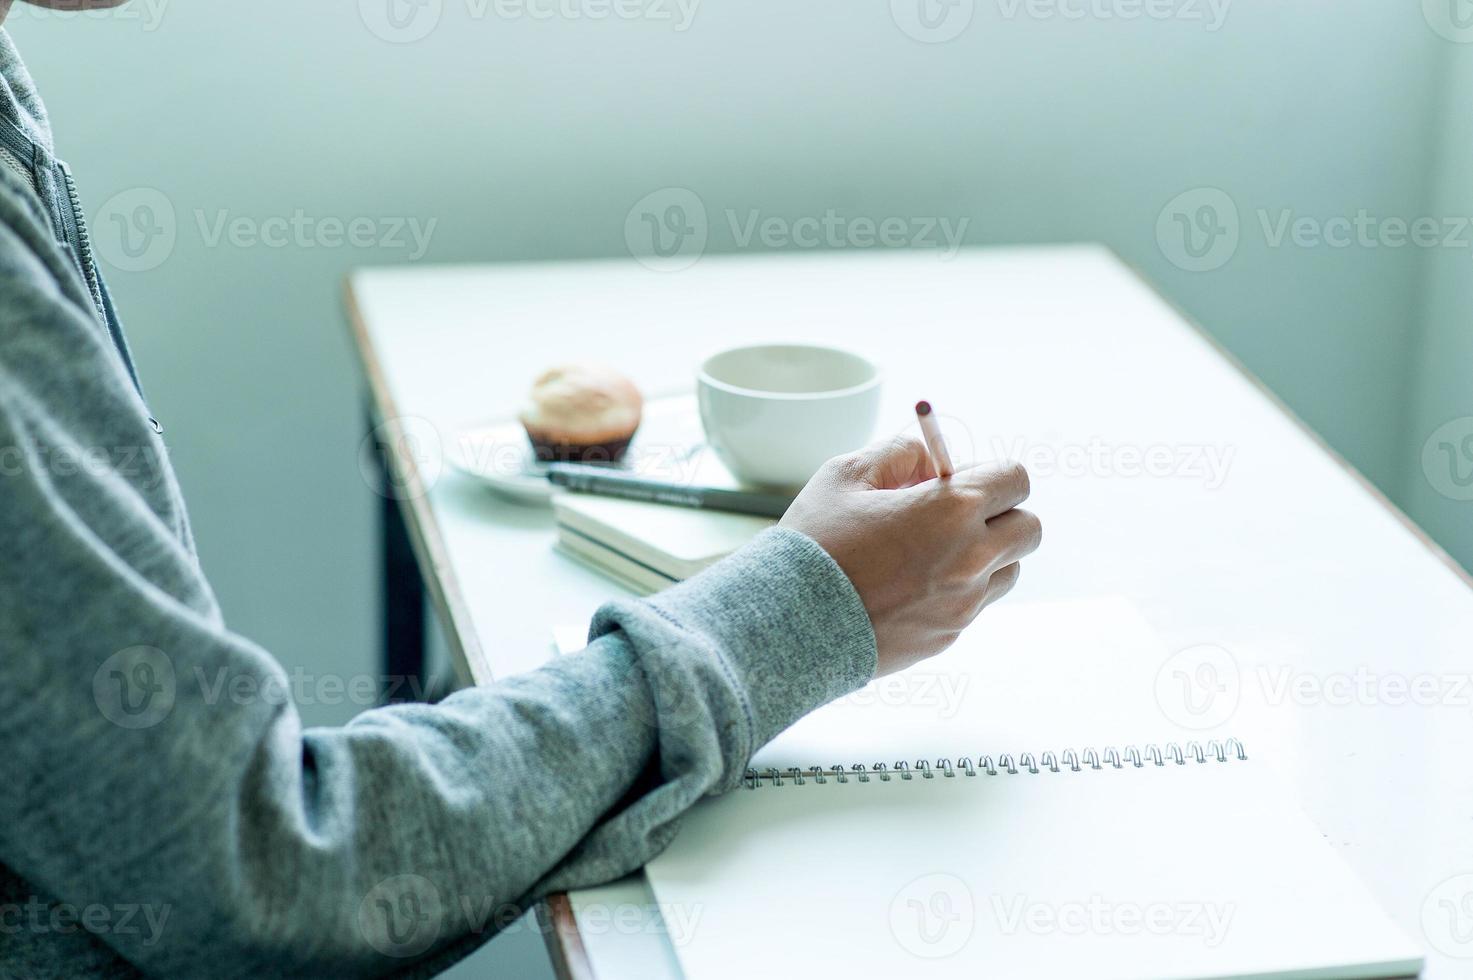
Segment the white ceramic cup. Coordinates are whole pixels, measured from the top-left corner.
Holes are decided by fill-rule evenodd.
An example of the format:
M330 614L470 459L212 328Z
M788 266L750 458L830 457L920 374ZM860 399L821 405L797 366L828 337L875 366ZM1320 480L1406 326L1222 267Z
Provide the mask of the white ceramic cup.
M771 344L731 349L709 357L698 372L698 402L706 438L728 470L747 483L797 488L806 482L829 457L863 447L874 431L880 404L880 372L872 362L856 354L836 348L793 344Z

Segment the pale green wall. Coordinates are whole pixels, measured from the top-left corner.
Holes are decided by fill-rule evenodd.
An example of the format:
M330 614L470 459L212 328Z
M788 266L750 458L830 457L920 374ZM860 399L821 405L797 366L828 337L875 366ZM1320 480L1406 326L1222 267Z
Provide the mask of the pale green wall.
M1323 217L1359 210L1414 216L1428 205L1445 43L1412 4L1237 2L1216 31L1199 22L1015 16L1008 0L976 0L971 22L955 40L929 45L906 35L891 14L915 0L702 0L687 31L663 22L475 16L476 0L425 0L442 11L437 28L415 44L386 43L365 26L389 1L152 2L89 18L15 12L10 28L49 98L59 139L94 213L131 187L159 188L178 214L177 242L165 262L148 272L111 274L148 390L166 427L192 508L204 559L231 623L290 663L320 671L372 669L371 495L359 477L359 378L339 313L338 278L353 264L405 261L404 249L208 246L193 214L249 216L410 217L437 221L428 261L622 254L626 211L646 193L671 184L695 189L713 216L712 248L736 247L719 214L727 207L768 213L969 218L969 243L1102 239L1143 268L1380 484L1421 505L1453 541L1458 513L1406 484L1421 419L1409 417L1412 391L1427 419L1470 409L1412 380L1417 367L1451 393L1462 375L1433 348L1416 349L1423 257L1410 250L1268 248L1254 212L1284 207ZM1241 215L1242 240L1230 261L1212 272L1186 272L1158 244L1156 218L1175 194L1202 185L1224 189ZM1466 282L1439 279L1437 344L1465 343ZM1444 158L1441 201L1466 204L1467 153ZM340 721L352 707L307 706L309 720Z
M1473 247L1433 250L1427 255L1423 335L1419 347L1407 432L1397 447L1396 464L1404 476L1398 494L1414 517L1466 566L1473 569L1473 482L1473 456L1464 440L1473 435ZM1445 104L1431 197L1433 214L1473 217L1473 42L1447 46L1443 91ZM1445 443L1452 445L1458 476L1454 480Z

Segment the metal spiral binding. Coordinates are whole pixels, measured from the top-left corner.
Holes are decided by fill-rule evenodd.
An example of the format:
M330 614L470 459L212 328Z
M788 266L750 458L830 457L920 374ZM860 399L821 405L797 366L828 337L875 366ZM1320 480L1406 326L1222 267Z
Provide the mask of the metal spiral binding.
M1034 753L987 755L928 761L861 764L778 768L746 769L743 782L747 788L754 789L764 784L781 787L787 783L803 786L808 780L819 784L923 779L1029 774L1050 772L1157 767L1247 760L1246 749L1237 737L1219 741L1152 744L1136 746L1072 749Z

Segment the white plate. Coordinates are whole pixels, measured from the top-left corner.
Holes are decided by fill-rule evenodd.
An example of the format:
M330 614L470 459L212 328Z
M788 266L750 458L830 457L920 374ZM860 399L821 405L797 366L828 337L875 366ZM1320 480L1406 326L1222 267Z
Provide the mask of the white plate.
M645 404L641 424L618 468L653 478L694 482L699 472L702 484L721 485L732 482L705 443L694 396L689 394L654 399ZM546 480L546 466L536 460L523 425L514 419L467 427L457 433L446 454L447 461L456 469L481 482L502 496L524 503L547 505L555 494L563 491Z

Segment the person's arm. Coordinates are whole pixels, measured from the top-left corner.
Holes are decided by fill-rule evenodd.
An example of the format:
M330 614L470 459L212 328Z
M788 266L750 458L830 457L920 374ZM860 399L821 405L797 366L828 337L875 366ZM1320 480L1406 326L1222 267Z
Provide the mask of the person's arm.
M70 906L138 907L137 927L101 937L146 972L210 976L374 975L453 955L505 925L507 912L550 890L602 882L643 864L672 837L678 815L702 796L735 786L752 751L805 712L936 646L1011 584L1013 563L1037 541L984 522L1027 494L1015 473L929 483L913 443L839 460L807 489L781 527L689 582L648 600L615 603L600 611L588 651L438 704L369 710L341 729L302 729L285 672L269 654L224 626L201 570L160 507L126 476L105 468L58 466L104 447L153 444L140 406L127 395L94 395L78 385L107 370L106 342L81 311L20 261L0 268L7 315L0 319L0 733L8 785L0 797L0 862Z
M3 479L5 510L0 586L0 734L12 784L0 797L0 859L72 905L137 903L164 917L161 932L102 937L145 971L189 975L325 975L377 973L466 937L489 938L513 906L546 891L605 881L640 866L669 840L677 816L705 793L734 786L751 752L802 713L865 682L875 671L875 645L864 607L839 568L807 536L777 529L709 572L650 601L614 603L600 613L590 649L532 673L455 695L438 705L372 709L340 729L302 729L285 672L267 653L157 587L155 580L199 575L162 526L146 518L125 484L99 478L87 508L104 510L130 534L157 536L156 559L173 567L150 575L121 562L50 481L43 455L78 449L29 409L24 382L0 372L0 445L24 451ZM776 673L789 683L759 687L752 678Z

